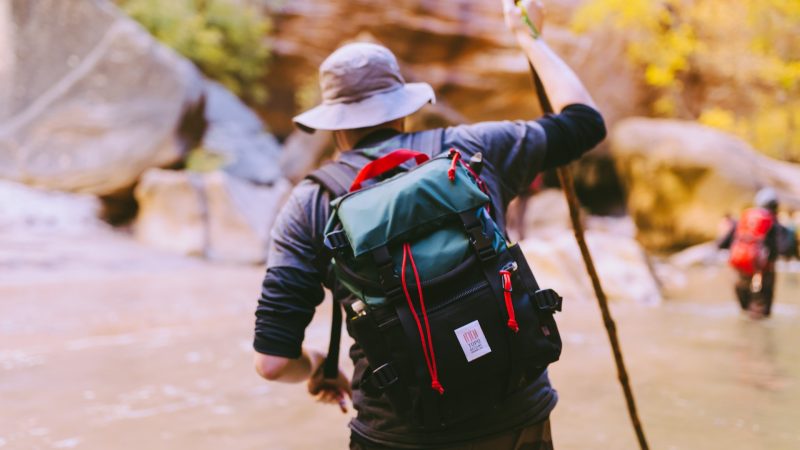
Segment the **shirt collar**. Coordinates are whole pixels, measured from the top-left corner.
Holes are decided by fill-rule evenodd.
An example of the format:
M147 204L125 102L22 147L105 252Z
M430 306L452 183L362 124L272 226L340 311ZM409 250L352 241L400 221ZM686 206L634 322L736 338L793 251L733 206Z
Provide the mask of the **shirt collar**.
M398 130L388 129L380 129L372 132L364 137L358 141L354 147L354 149L360 149L367 148L376 144L382 142L400 134L401 134Z

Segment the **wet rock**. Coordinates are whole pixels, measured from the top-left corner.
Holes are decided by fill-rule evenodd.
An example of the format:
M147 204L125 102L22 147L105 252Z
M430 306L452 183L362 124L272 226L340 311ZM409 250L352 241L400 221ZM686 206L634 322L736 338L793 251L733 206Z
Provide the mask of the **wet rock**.
M143 177L135 192L136 198L140 205L140 212L135 224L135 233L138 240L156 247L188 255L200 256L219 261L241 263L255 263L264 261L269 240L269 232L275 216L290 190L290 183L282 179L269 186L257 185L222 172L198 173L150 169Z
M58 235L84 233L89 233L109 228L98 217L101 207L100 201L94 196L83 194L70 194L39 189L12 182L0 180L0 234L8 235L17 233Z
M237 97L223 86L215 82L207 81L205 91L205 105L204 114L206 128L202 143L204 149L223 157L225 164L223 170L233 176L259 184L270 184L281 178L282 172L279 163L280 153L280 145L274 137L266 131L260 118Z
M571 224L568 206L563 191L556 189L547 189L529 198L527 202L524 217L524 225L527 230L539 230L545 228L550 228L571 229Z
M206 249L206 207L202 192L202 175L196 173L151 169L143 175L135 191L135 197L140 206L135 225L135 234L138 240L149 245L182 254L196 256L204 256Z
M659 304L662 299L658 284L652 272L645 252L641 246L633 237L599 230L588 230L585 235L605 293L609 300L647 304ZM547 230L530 231L527 239L520 244L531 267L541 286L555 289L563 297L568 300L595 300L595 295L578 247L571 229L552 228Z
M295 183L299 182L309 173L319 166L326 156L329 157L334 153L332 137L332 133L325 131L320 131L310 134L298 130L292 133L287 139L284 144L283 151L280 158L280 165L284 175L290 180Z
M776 189L782 202L794 208L800 207L800 166L773 160L757 152L742 141L725 133L690 122L636 118L623 121L612 132L611 147L619 173L627 188L627 207L638 228L638 238L648 249L667 250L686 247L712 240L718 235L720 221L728 214L737 216L742 209L750 205L759 187L770 186Z
M131 186L147 168L172 165L181 158L187 137L179 132L184 113L199 101L203 90L202 78L192 64L157 42L143 29L105 0L11 0L0 3L0 171L0 177L50 189L106 195Z

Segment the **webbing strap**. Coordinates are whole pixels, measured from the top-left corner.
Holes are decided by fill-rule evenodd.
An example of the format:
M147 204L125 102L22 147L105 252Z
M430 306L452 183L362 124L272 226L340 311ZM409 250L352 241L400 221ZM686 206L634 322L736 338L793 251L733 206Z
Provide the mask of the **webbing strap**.
M331 200L339 197L347 193L355 175L351 168L343 164L336 162L331 162L324 165L305 177L317 183L332 194Z
M443 139L444 129L441 128L413 134L412 137L411 142L407 147L424 152L432 156L435 156L441 152L443 147Z
M305 177L319 184L321 187L329 192L332 200L341 196L347 193L350 184L356 175L353 170L347 166L336 162L332 162L324 165ZM341 336L342 316L341 304L336 300L335 294L333 297L333 304L331 326L331 332L327 356L323 364L323 376L327 379L336 379L339 373L338 366Z

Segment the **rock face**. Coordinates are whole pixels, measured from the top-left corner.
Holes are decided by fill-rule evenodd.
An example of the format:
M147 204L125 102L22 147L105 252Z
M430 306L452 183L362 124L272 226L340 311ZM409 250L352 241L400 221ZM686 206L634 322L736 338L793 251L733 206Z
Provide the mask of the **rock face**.
M203 87L202 78L192 64L158 43L144 30L105 0L7 0L0 3L0 131L0 177L37 186L60 190L105 195L131 186L146 168L174 164L186 149L179 131L184 112L201 98Z
M290 189L290 182L281 179L270 187L256 185L221 171L202 174L196 173L150 169L142 178L134 193L141 209L135 224L135 233L138 240L155 247L188 255L201 256L212 260L239 263L256 263L264 261L272 222Z
M281 155L280 145L272 135L266 132L260 118L233 94L219 83L206 81L204 116L206 127L202 143L203 148L224 157L225 163L224 171L234 176L255 183L264 185L273 183L281 178L281 168L278 162Z
M377 0L311 0L300 2L264 2L275 22L274 59L268 82L271 88L271 106L265 114L277 135L286 136L292 131L291 116L298 111L296 93L316 89L318 64L333 50L347 41L367 36L393 49L408 80L430 82L438 93L440 114L450 121L471 121L528 118L537 116L538 105L530 78L527 62L504 26L501 2L468 0L401 0L389 3ZM627 62L621 37L608 34L576 36L565 28L581 0L551 2L545 32L548 40L583 78L610 123L627 116L641 113L645 91L638 83L636 74Z
M557 203L556 191L546 191L530 199L527 216L533 216L537 206L554 206L548 211L539 210L539 219L535 220L531 217L526 221L530 226L526 232L526 238L520 245L541 286L555 289L566 300L594 300L595 295L569 221L567 208L557 206L565 202ZM644 250L634 237L634 228L629 218L589 217L583 220L587 228L586 238L605 293L610 300L648 304L659 304L662 298L659 287Z
M611 147L618 171L627 187L627 205L639 231L638 239L649 249L668 250L685 247L714 239L717 235L720 221L727 214L738 215L741 210L751 204L755 193L762 187L770 186L776 189L782 202L794 208L800 207L800 166L773 160L756 152L742 141L727 134L689 122L637 118L623 121L612 132Z

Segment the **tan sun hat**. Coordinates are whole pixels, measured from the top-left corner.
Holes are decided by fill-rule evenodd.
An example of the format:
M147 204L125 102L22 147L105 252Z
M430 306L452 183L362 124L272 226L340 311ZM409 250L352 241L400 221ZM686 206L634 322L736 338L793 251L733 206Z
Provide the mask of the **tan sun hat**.
M347 130L374 126L407 116L415 112L428 103L435 103L435 95L432 87L426 83L406 83L402 76L396 59L390 50L382 46L369 43L354 43L343 46L330 55L320 66L320 83L323 99L322 104L297 116L293 120L298 127L308 132L316 130Z

